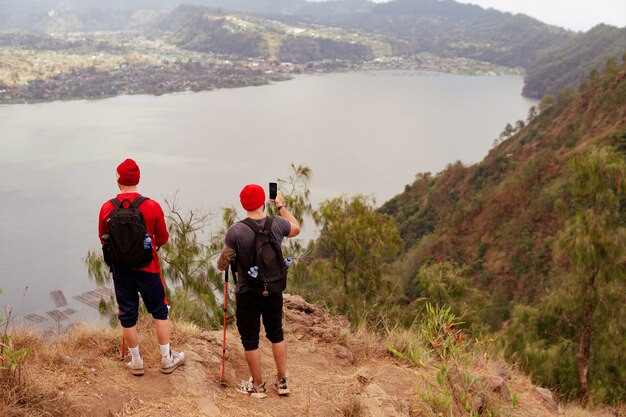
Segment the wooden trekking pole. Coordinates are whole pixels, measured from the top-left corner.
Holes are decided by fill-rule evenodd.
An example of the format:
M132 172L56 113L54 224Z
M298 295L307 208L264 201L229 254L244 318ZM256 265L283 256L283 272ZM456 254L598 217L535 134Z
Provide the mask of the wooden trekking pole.
M226 387L225 374L226 347L226 336L227 314L228 286L228 273L229 265L224 272L224 291L223 295L224 301L223 327L223 342L222 361L221 374L220 387Z

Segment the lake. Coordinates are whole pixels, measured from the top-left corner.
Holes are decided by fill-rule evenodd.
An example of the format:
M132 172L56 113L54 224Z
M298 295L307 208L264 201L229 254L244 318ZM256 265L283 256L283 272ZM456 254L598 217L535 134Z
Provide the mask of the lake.
M138 161L142 176L139 191L161 202L176 195L180 208L218 212L222 207L235 206L243 216L237 197L242 186L251 182L263 184L288 175L290 163L308 165L312 170L311 192L314 206L328 198L359 193L374 196L379 206L413 182L416 173L441 171L447 164L459 160L468 164L478 162L486 155L506 123L526 118L528 108L537 102L521 96L523 76L466 76L408 71L378 71L299 76L293 80L266 86L158 96L123 96L95 101L78 101L0 106L0 269L0 307L10 305L19 322L26 314L38 314L44 325L53 323L54 311L65 311L72 320L95 316L95 310L74 297L96 288L89 280L82 259L89 249L98 249L97 218L101 204L116 194L115 167L128 156ZM59 290L65 297L64 304L50 295ZM315 236L310 223L303 236Z

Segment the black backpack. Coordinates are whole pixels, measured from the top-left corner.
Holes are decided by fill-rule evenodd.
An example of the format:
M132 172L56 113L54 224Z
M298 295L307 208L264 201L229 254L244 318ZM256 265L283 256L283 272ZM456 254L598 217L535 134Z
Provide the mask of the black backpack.
M255 279L247 274L238 274L245 276L248 284L254 289L266 296L271 293L280 292L286 288L287 278L287 268L283 258L281 246L272 233L272 226L274 218L268 216L261 228L254 220L247 218L241 221L249 227L255 232L255 238L252 253L252 259L248 259L248 264L243 266L245 270L254 266L258 266L258 275Z
M108 235L103 235L103 253L105 262L110 266L125 269L142 268L147 266L152 262L153 258L152 247L151 243L144 248L144 240L147 235L144 218L142 213L138 207L142 203L149 198L140 196L131 203L127 198L121 202L116 198L109 200L115 207L107 219Z

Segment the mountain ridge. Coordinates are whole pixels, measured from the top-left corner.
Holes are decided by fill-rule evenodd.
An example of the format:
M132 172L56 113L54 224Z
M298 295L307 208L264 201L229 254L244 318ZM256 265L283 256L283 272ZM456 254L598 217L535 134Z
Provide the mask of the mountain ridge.
M577 33L544 23L523 14L513 14L452 1L424 0L397 0L386 3L374 3L363 0L320 2L273 0L257 1L196 0L187 2L202 14L201 7L209 7L222 13L245 13L254 15L256 19L276 20L296 26L309 25L323 25L331 32L342 31L377 39L379 44L384 44L385 56L414 56L423 52L446 57L454 56L484 61L497 65L526 68L527 74L523 95L539 99L546 94L555 94L566 86L576 88L592 69L601 70L608 58L620 59L626 47L626 30L606 26L598 36L599 29L595 28L585 33ZM168 13L179 13L177 1L163 0L156 3L107 2L107 8L96 2L49 1L43 2L26 2L4 1L9 6L0 12L0 29L23 28L55 33L101 30L128 30L149 32L159 28ZM199 19L189 17L185 38L194 40L178 44L196 51L213 50L231 52L236 45L244 57L263 56L273 48L271 34L228 33L224 28L199 24ZM379 56L381 51L352 37L349 42L326 39L321 43L314 39L284 39L287 44L283 59L298 62L325 59L369 60ZM269 55L274 59L282 57L270 51ZM298 49L305 49L307 53L299 54Z

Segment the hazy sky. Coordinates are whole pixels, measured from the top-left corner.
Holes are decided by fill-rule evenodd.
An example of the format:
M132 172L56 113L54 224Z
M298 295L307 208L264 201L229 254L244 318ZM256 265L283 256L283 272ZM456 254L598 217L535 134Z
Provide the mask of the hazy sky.
M600 23L605 23L620 27L626 26L626 0L507 0L459 0L463 3L477 4L485 8L492 8L504 11L527 14L544 22L574 30L581 30L585 31Z
M546 23L578 31L585 31L600 23L605 23L620 27L626 27L626 0L456 0L462 3L476 4L484 8L492 8L503 11L526 14ZM379 2L386 0L373 0Z

